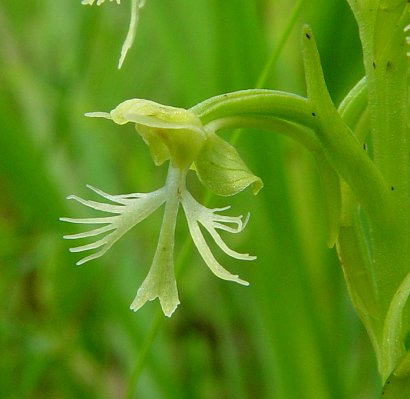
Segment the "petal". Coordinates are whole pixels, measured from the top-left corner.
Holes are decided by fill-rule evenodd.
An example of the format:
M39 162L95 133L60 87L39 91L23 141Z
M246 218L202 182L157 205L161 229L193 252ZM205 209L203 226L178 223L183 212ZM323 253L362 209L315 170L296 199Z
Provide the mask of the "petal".
M228 247L224 241L222 239L219 234L215 229L210 226L204 224L204 226L221 250L231 257L241 260L254 260L258 257L247 254L245 254L239 253L235 251Z
M149 273L138 290L137 294L130 307L134 311L139 310L147 301L151 301L157 298L159 299L163 312L167 317L171 316L179 304L178 292L174 272L173 256L174 240L174 235L170 234L165 240L159 240L155 255ZM163 225L161 230L167 227ZM161 234L160 237L165 236Z
M147 301L151 301L157 298L159 299L163 312L168 318L173 314L180 302L178 296L176 281L174 275L170 273L170 268L166 268L165 274L162 274L155 270L155 268L151 267L150 271L143 283L138 290L137 294L130 307L134 311L139 310Z
M249 212L243 222L242 219L242 215L237 217L233 217L229 216L215 214L213 215L214 225L216 228L227 231L233 233L240 233L245 228L250 216ZM234 227L227 226L218 222L228 223L232 224L236 224L236 228Z
M261 179L253 174L243 162L235 148L227 142L209 131L207 139L201 149L195 161L195 169L200 180L206 187L218 195L227 196L233 195L243 190L251 184L255 195L263 186Z
M123 206L114 205L103 203L82 199L82 198L75 195L71 195L66 198L70 200L72 199L86 206L100 211L117 214L121 214L124 210L125 207Z
M155 128L200 130L202 135L202 125L200 120L195 114L188 110L181 108L160 104L149 100L134 98L122 102L114 109L110 113L112 120L116 123L121 125L129 122L133 122L137 124Z
M229 248L222 239L220 235L215 229L219 229L234 233L240 233L245 227L249 218L249 213L244 222L241 220L242 216L234 217L216 214L215 212L229 209L230 207L210 209L205 207L196 201L188 191L185 191L183 195L183 203L187 216L189 213L191 219L201 223L209 233L221 250L231 257L242 260L253 260L257 257L246 254L239 253ZM238 225L236 228L228 226L215 222L216 220Z
M128 123L135 123L136 130L141 136L149 148L155 164L160 165L167 160L171 160L173 165L181 169L188 168L196 158L206 138L206 133L200 119L192 112L186 109L169 106L142 99L134 98L122 102L108 114L104 112L99 112L87 113L86 115L92 117L100 117L110 119L115 123L121 125Z
M116 227L111 224L99 228L84 232L75 234L65 235L62 237L65 239L78 239L90 237L99 235L105 232L115 229L115 228Z
M81 259L80 261L76 262L76 265L79 266L87 262L98 258L102 256L109 250L111 246L106 246L101 249L101 250L90 255L86 257Z
M129 27L126 38L123 44L118 65L118 69L121 69L123 63L125 59L127 52L131 48L135 38L139 16L139 10L142 6L140 4L140 0L132 0L131 7L131 17Z
M216 260L212 254L204 238L196 221L191 219L187 214L187 219L190 233L195 244L199 252L207 265L216 276L222 279L236 282L243 285L249 285L249 283L245 281L240 279L238 275L234 275L229 272L220 265Z
M238 275L233 275L221 266L214 257L199 227L198 222L201 221L208 230L209 222L205 219L209 218L212 220L213 211L203 206L196 201L189 192L185 190L182 194L182 203L187 220L190 233L196 247L207 265L216 276L222 279L236 282L243 285L248 285L249 283L240 279ZM231 251L236 255L240 257L245 256L229 249L225 244L221 245L216 241L220 248L227 253ZM218 235L214 229L217 236Z
M117 241L134 226L147 217L165 202L167 193L165 189L161 189L148 194L129 194L121 196L114 196L107 194L100 190L90 186L92 190L110 200L122 203L120 206L85 200L75 196L68 197L74 199L87 206L101 211L117 213L118 215L109 217L93 218L82 218L78 219L68 218L60 218L61 221L84 224L107 224L107 226L76 234L64 236L64 238L71 239L79 239L96 236L114 230L104 237L92 243L76 247L70 249L71 252L80 252L103 247L101 250L80 260L77 264L79 265L103 255Z
M132 310L136 311L142 307L146 302L158 298L160 302L164 314L169 317L173 314L179 303L177 288L174 273L173 255L175 236L175 229L179 206L179 197L178 193L182 188L183 183L181 180L185 181L186 172L173 168L171 165L168 174L166 186L167 190L167 200L162 224L155 255L149 272L141 286L138 290L135 298L130 307Z
M88 244L76 247L70 248L69 250L74 253L77 252L81 252L89 250L98 248L106 244L107 242L107 236L95 242Z
M125 205L126 203L127 205L127 199L140 198L144 196L144 194L138 193L129 194L121 195L112 195L90 185L87 185L86 187L103 197L113 202ZM152 195L156 193L157 192L152 192L154 193L149 193ZM158 192L162 190L157 190Z
M89 218L70 218L62 217L58 219L61 221L78 224L101 224L114 223L117 217L116 216L112 216L112 217Z

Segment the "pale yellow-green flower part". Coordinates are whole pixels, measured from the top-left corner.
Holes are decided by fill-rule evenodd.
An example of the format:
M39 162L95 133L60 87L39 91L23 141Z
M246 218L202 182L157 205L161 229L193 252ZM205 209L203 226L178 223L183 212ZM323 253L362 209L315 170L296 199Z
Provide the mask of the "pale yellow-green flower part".
M111 203L87 200L77 196L67 197L95 210L111 214L107 216L88 218L61 218L62 221L78 224L103 226L82 232L63 236L70 240L97 238L93 242L70 248L71 252L79 253L97 250L78 261L77 266L102 256L125 234L134 226L146 218L165 203L165 210L157 247L152 264L147 276L139 288L130 308L135 311L139 309L147 302L158 298L165 316L170 317L180 303L175 279L173 258L175 229L179 207L182 206L186 216L190 233L197 249L209 269L219 278L245 285L249 284L228 271L216 260L203 235L200 225L207 230L210 236L218 247L229 256L236 259L250 261L257 258L246 253L238 253L227 246L219 232L240 233L246 226L249 216L242 220L242 216L229 216L221 213L230 207L211 209L207 208L197 202L187 190L185 184L186 175L187 171L170 166L166 183L163 187L150 193L136 193L121 195L111 195L88 185L90 189Z
M132 99L123 102L109 113L103 113L99 112L86 114L87 116L96 117L102 117L113 120L117 124L122 125L130 122L135 124L136 129L150 149L151 154L156 165L160 165L167 160L171 160L172 164L176 167L183 169L189 167L196 158L206 138L206 135L200 120L196 115L185 109L162 105L151 101L139 99Z
M195 169L200 180L206 187L215 193L222 196L228 196L236 194L251 185L254 194L257 194L263 186L262 180L252 173L240 157L236 149L230 144L212 132L208 132L207 139L196 159L195 164Z
M93 5L95 2L95 0L83 0L82 3L84 5ZM98 6L104 3L106 1L104 0L97 0L97 4ZM116 0L117 4L120 4L120 0ZM108 0L111 2L114 0Z
M246 166L233 146L217 136L209 127L205 127L200 120L192 111L158 104L148 100L132 99L123 102L110 112L97 112L85 114L91 117L99 117L109 119L120 125L134 123L137 131L149 147L155 163L159 165L170 159L168 175L165 185L161 188L150 193L135 193L123 195L112 195L90 186L88 188L112 203L106 203L88 200L75 196L67 197L90 208L111 214L110 216L86 218L61 218L62 221L79 224L103 226L83 232L64 236L64 238L72 240L100 237L93 242L71 248L70 252L80 252L97 251L77 261L79 265L102 256L125 234L134 226L146 218L164 204L165 209L156 251L148 274L138 290L130 308L137 312L146 302L158 299L165 315L170 317L180 303L174 272L174 241L178 210L182 206L193 242L205 263L217 277L244 285L249 284L224 268L214 256L203 234L204 228L214 242L225 254L235 259L249 261L256 259L255 256L234 251L225 242L219 231L237 234L242 232L246 225L249 217L223 215L229 207L209 209L196 201L186 188L186 177L190 169L194 169L202 183L208 188L220 195L233 195L252 184L255 194L262 186L262 182Z
M109 113L103 112L97 112L85 114L91 117L100 117L112 120L120 126L130 122L134 123L137 131L149 147L155 164L160 165L169 159L175 167L183 169L189 167L195 170L202 183L209 189L219 195L227 196L236 194L251 185L255 194L264 186L261 179L253 174L245 164L234 147L211 131L205 129L200 120L193 112L185 109L159 104L148 100L138 99L132 99L123 102Z
M139 17L139 11L145 4L145 0L131 0L131 17L128 32L125 40L122 47L119 61L118 65L118 69L121 68L126 56L129 49L131 48L134 41ZM83 0L82 3L84 5L93 5L95 2L95 0ZM97 6L103 4L106 0L97 0ZM116 0L117 4L120 4L120 0ZM111 3L114 0L110 0Z

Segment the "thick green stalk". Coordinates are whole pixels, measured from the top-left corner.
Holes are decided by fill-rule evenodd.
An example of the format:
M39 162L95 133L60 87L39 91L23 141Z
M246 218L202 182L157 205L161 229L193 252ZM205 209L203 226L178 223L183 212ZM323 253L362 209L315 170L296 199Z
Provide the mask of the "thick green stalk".
M336 241L338 235L340 224L341 202L340 184L338 175L329 163L323 148L314 131L311 129L301 125L272 117L256 116L238 116L236 117L228 117L215 120L207 124L206 128L212 131L229 128L238 128L236 127L259 129L270 131L290 137L302 145L313 154L316 160L322 182L323 191L328 219L328 246L333 247Z
M382 176L368 156L363 150L361 145L349 127L343 120L334 105L327 90L323 75L319 56L312 31L309 27L305 26L303 32L304 61L308 95L313 111L312 115L318 120L318 127L317 134L333 167L347 183L361 205L373 220L379 225L383 225L388 220L389 210L388 190Z
M198 104L189 110L193 112L201 119L202 123L206 124L214 120L234 116L266 116L280 118L307 126L312 128L316 126L316 122L312 115L311 106L305 98L297 95L279 91L263 89L250 89L225 94L208 99Z
M389 375L400 357L405 353L403 339L407 327L402 328L402 315L405 303L398 291L407 275L410 252L410 213L408 203L410 196L410 182L408 166L410 162L410 140L407 122L407 64L403 30L407 17L407 7L401 1L391 2L363 1L352 2L356 17L368 23L359 23L364 52L366 76L349 94L337 110L333 104L326 87L318 53L311 30L305 26L303 33L304 58L308 98L270 90L246 90L214 97L191 108L208 127L216 130L224 126L249 126L284 132L299 141L316 154L322 176L326 177L327 195L335 191L334 199L340 198L340 185L336 172L343 180L343 206L338 250L352 299L371 337L378 359L380 372L384 380ZM332 212L330 216L333 227L339 224L340 212ZM369 155L364 144L368 131L372 150ZM331 229L330 245L337 237L338 227ZM383 36L378 25L394 34Z
M408 294L407 283L409 270L410 248L410 211L409 207L410 189L409 165L410 161L410 137L408 123L407 72L408 65L403 28L409 21L409 6L405 0L388 1L350 0L350 4L358 23L363 50L364 62L367 77L370 142L372 150L373 162L382 175L389 189L390 217L384 225L376 223L373 217L355 223L368 224L366 235L372 263L372 272L376 288L377 301L379 305L379 317L374 328L378 337L375 347L379 363L379 370L383 380L387 378L405 353L404 338L410 327L402 323ZM384 397L403 398L404 380L400 378L390 378L386 383ZM341 245L339 250L341 254L348 251L349 246ZM348 267L354 267L354 263Z

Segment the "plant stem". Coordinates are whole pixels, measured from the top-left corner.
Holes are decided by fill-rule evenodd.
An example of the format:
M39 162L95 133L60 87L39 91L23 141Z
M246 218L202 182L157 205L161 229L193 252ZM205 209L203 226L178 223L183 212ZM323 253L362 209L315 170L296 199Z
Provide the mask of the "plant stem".
M157 309L148 332L143 341L139 350L138 356L137 356L132 373L129 379L128 384L127 390L124 396L124 399L133 399L135 390L138 380L140 376L153 343L158 332L164 320L163 314L160 309Z
M234 116L268 116L280 118L309 127L314 127L318 125L313 117L311 106L306 98L297 95L279 91L264 89L248 89L229 93L213 97L202 102L191 108L190 111L194 112L201 120L204 125L216 119Z

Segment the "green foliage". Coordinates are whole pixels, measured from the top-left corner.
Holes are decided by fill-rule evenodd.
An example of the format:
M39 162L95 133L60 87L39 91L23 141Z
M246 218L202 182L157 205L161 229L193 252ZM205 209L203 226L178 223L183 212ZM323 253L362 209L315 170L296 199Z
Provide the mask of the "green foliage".
M187 108L222 93L255 87L277 43L285 43L262 87L305 94L299 27L308 22L315 34L331 99L342 99L363 75L357 30L351 11L343 1L284 1L150 0L141 11L137 37L120 72L115 69L129 17L129 7L107 2L103 7L81 7L80 2L41 0L25 3L7 0L0 4L0 186L2 190L0 218L1 367L0 391L5 398L100 398L123 397L178 399L234 398L317 399L376 397L381 390L370 341L352 308L334 250L325 247L335 242L340 197L344 206L351 205L366 191L377 191L366 206L377 217L378 176L372 174L372 183L360 181L360 174L352 175L334 147L334 157L323 157L317 139L308 131L278 120L269 133L260 131L271 121L268 116L255 128L236 136L236 148L250 169L264 181L265 187L256 198L246 191L229 200L234 213L252 211L247 231L234 238L235 247L248 248L259 257L251 266L225 258L224 262L251 283L249 288L223 283L211 276L189 244L187 227L178 222L175 255L182 307L172 319L159 321L155 301L134 314L127 307L148 271L161 223L142 223L104 257L78 269L73 266L77 258L69 254L58 217L80 211L61 199L89 183L110 192L152 191L163 184L165 170L154 166L144 143L134 129L83 118L84 112L112 108L126 98L143 98ZM386 337L403 333L383 329L382 320L398 319L388 304L403 299L394 295L407 270L401 251L408 250L408 230L397 230L397 244L386 253L394 258L391 279L382 279L383 259L375 267L375 280L367 279L370 274L366 239L369 228L358 211L342 213L339 240L345 260L357 262L357 275L345 273L354 302L368 330L378 332L371 337L375 346ZM399 157L393 166L383 151L400 154L407 131L399 111L393 123L403 140L395 143L374 131L369 139L365 113L357 120L353 114L362 97L356 95L353 109L346 101L338 109L342 120L365 142L385 180L394 188L396 218L403 217L403 204L408 202L408 190L395 183L403 178L405 160ZM387 69L388 55L397 54L397 48L377 53L377 60L365 59L364 69L369 78L370 113L379 131L386 129L387 119L377 106L377 93L398 93L385 109L398 109L405 84ZM399 2L381 2L381 12L373 16L385 26L367 41L384 50L389 46L381 32L397 24ZM310 104L303 96L288 95L282 113L303 108L295 117L313 125ZM343 184L340 193L322 191L319 175L334 183L333 169L343 172L355 195ZM247 105L254 111L223 127L252 126L258 106L250 94ZM204 197L213 205L221 206L194 180L188 181L197 198ZM333 123L342 124L328 98L318 95ZM230 116L222 95L208 109ZM356 14L366 7L377 1L350 2ZM393 379L401 382L407 366L405 358ZM404 350L400 346L390 357L389 371ZM374 238L377 245L385 242L392 231L384 231ZM301 143L273 133L285 130L290 138L303 137ZM208 123L206 108L192 108ZM360 25L361 38L370 33L368 26ZM372 303L374 283L379 289L376 303ZM266 95L266 110L276 98ZM307 89L310 99L320 87ZM402 60L393 67L406 68ZM375 50L368 44L365 55ZM220 135L229 140L229 131Z

